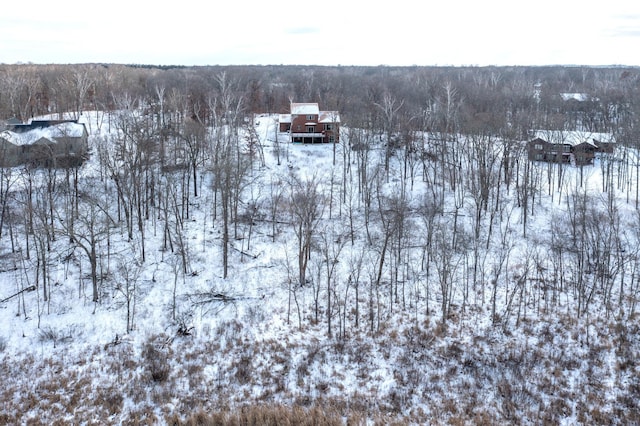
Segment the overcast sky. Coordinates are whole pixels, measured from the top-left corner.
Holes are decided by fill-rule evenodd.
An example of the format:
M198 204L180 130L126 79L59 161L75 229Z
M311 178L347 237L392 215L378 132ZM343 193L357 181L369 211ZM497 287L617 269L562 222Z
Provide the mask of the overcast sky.
M446 0L436 1L394 0L379 3L349 0L300 1L221 0L209 2L190 0L167 2L132 0L113 0L92 2L72 0L33 0L27 3L7 2L0 11L0 63L84 63L88 62L197 65L236 64L402 65L535 65L558 64L601 65L640 65L640 8L634 0L577 1L571 0L540 0L533 2L494 0Z

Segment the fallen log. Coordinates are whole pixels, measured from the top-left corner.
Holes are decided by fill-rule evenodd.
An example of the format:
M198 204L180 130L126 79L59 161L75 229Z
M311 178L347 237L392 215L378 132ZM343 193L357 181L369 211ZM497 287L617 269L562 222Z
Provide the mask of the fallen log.
M5 302L25 292L29 292L37 290L35 285L30 285L32 286L27 287L12 295L2 300L0 300L0 304L1 303Z
M258 255L253 255L243 251L243 250L237 248L232 246L230 246L232 249L242 254L243 255L247 256L253 259L257 259Z

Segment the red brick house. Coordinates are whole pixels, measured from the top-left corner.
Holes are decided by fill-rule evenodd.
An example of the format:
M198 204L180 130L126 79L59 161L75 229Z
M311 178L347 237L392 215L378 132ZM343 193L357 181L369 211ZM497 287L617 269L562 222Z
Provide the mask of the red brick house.
M279 132L289 132L292 143L339 143L340 118L338 111L320 111L317 103L291 103L290 110L291 114L281 114L279 117Z
M571 131L540 130L533 132L533 139L529 141L527 145L528 157L530 161L540 161L560 163L571 163L577 165L588 165L593 164L593 160L597 153L612 153L615 145L615 141L612 135L604 133L599 133Z

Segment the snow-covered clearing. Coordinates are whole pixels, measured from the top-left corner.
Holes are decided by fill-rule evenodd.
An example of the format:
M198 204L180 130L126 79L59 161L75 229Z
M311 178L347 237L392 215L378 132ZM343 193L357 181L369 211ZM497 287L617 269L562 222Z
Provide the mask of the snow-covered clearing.
M456 190L450 182L440 186L437 160L406 164L400 149L391 158L388 174L380 167L385 150L377 135L368 156L349 148L347 128L339 145L293 145L274 133L274 116L256 116L255 129L264 151L264 167L257 158L248 173L230 243L228 277L222 275L222 226L212 176L205 167L199 168L198 197L192 195L183 225L172 224L173 251L166 243L165 221L158 207L143 219L145 259L141 258L142 239L135 231L129 240L124 218L115 219L117 200L109 195L115 186L101 168L96 147L108 130L103 114L87 113L93 156L80 172L81 186L106 204L116 225L75 224L99 231L99 302L92 302L89 258L68 238L57 236L46 253L49 294L45 302L41 288L8 298L39 281L40 258L33 247L24 246L24 209L13 215L16 248L4 230L1 241L0 299L10 298L0 304L1 424L68 424L170 423L196 414L232 411L243 405L292 406L321 410L355 422L571 424L626 423L639 420L640 380L638 319L634 310L638 295L638 218L633 187L620 184L618 164L604 158L585 168L533 163L525 174L523 157L515 174L528 181L490 188L488 208L481 207L481 182L474 188L473 164L465 164ZM295 183L312 184L319 201L305 283L299 284ZM589 253L583 264L574 263L569 228L578 226L580 200L585 199L583 221L597 218L601 223L583 230L606 253L608 281L596 274L590 260L601 253ZM621 256L613 256L598 231L617 232ZM22 171L12 172L12 192L26 191ZM157 188L178 187L180 171L159 180ZM34 175L35 187L46 187L45 172ZM365 160L370 174L359 174Z

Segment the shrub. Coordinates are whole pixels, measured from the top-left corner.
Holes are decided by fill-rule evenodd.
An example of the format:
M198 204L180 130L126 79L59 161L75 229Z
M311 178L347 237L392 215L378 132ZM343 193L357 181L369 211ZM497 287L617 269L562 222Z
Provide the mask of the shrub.
M250 356L246 354L242 354L242 355L235 364L236 369L235 372L235 377L239 384L249 384L253 378L254 372L252 366L252 360Z
M68 325L65 329L57 330L51 327L46 326L41 328L39 331L39 340L42 342L53 342L55 348L57 345L57 343L66 343L71 342L74 338L74 336L77 336L81 333L76 325Z
M150 378L153 382L162 383L168 379L170 372L170 367L167 353L164 351L159 349L151 342L147 342L144 346L142 353L142 356L146 371L148 372Z
M207 413L203 411L199 411L190 415L185 422L180 422L175 418L171 419L174 424L195 425L217 425L221 424L234 425L275 425L292 424L305 426L306 425L326 425L328 426L344 424L342 417L331 409L327 407L320 407L316 406L309 409L297 406L293 407L288 407L280 405L250 405L231 410L212 413Z

